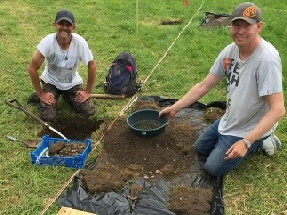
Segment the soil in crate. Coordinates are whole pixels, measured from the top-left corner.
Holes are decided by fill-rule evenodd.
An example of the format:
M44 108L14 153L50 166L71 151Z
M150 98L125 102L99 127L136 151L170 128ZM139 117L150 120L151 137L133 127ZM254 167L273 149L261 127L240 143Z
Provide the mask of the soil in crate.
M67 145L65 141L57 141L56 143L51 145L48 149L48 155L50 156L54 156L73 157L78 155L84 152L84 151L87 146L85 143L74 142L70 142Z

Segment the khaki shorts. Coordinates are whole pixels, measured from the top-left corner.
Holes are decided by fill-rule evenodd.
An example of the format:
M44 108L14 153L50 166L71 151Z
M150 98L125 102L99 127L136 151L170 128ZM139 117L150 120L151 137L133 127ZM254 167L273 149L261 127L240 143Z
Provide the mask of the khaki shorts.
M83 90L82 85L77 85L68 90L61 90L57 89L54 85L47 83L42 82L42 88L43 92L49 92L53 94L57 101L61 95L62 97L71 107L74 111L85 117L87 117L92 116L95 112L95 105L91 99L92 98L88 98L85 102L79 103L75 102L76 93L79 91ZM45 121L53 121L56 117L56 108L57 104L53 105L48 105L41 101L40 102L39 107L41 118Z

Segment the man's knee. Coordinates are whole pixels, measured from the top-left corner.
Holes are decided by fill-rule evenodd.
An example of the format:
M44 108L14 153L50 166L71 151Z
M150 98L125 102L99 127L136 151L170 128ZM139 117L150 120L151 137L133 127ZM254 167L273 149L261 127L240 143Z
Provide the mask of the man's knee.
M221 151L212 151L214 152L207 157L207 160L204 165L205 170L211 175L216 176L220 176L225 174L231 170L235 164L234 161L230 160L231 161L224 160L224 155L226 154L219 152Z
M229 160L224 160L224 155L220 155L218 154L215 156L208 157L206 162L204 165L205 170L211 175L216 176L221 176L226 174L237 167L245 158L245 157L238 158Z
M76 108L78 112L82 115L86 117L89 117L95 114L95 108L96 110L94 102L90 99L86 100L85 102L78 104Z
M195 141L193 146L196 153L202 155L209 155L210 151L209 153L206 149L206 147L205 143L207 142L202 142L200 138Z
M207 162L204 165L204 167L208 174L212 175L217 177L222 175L226 173L223 172L223 167L218 166L218 165Z
M54 104L53 106L44 104L43 102L40 102L39 108L40 112L41 119L45 121L51 122L52 121L56 118L56 107Z
M95 105L91 98L89 98L85 101L81 103L76 102L75 100L76 94L69 92L65 92L67 93L62 94L62 99L63 97L64 101L68 103L72 109L81 115L85 117L88 117L94 115L95 111ZM76 88L72 89L75 90L75 89Z
M202 151L201 148L201 144L198 143L198 141L197 139L194 143L193 147L194 147L195 152L200 153L198 154L202 154L201 151Z

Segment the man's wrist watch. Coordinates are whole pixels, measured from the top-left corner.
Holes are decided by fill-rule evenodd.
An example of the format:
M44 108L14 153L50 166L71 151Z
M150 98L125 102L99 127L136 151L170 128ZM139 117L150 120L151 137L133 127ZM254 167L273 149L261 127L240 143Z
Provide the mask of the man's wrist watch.
M247 139L242 139L245 144L247 149L248 149L252 146L251 145L250 141L246 140Z

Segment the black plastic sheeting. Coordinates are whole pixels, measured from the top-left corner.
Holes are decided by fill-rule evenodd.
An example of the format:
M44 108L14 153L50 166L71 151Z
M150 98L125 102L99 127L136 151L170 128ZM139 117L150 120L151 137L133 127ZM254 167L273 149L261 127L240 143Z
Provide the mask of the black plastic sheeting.
M99 215L177 215L168 209L167 205L169 198L170 189L174 186L175 182L166 181L162 179L155 184L151 184L151 183L142 178L132 182L120 191L110 192L101 194L94 196L88 193L80 177L76 176L74 178L72 186L63 192L57 200L58 205L98 214ZM209 175L204 169L202 159L196 156L195 160L191 165L191 174L179 179L178 183L184 183L188 186L202 188L211 188L213 191L211 210L210 215L224 215L223 186L223 177L217 177ZM227 107L225 101L215 101L207 104L204 104L197 102L187 108L185 108L178 112L174 118L174 120L179 120L187 122L198 128L198 136L208 125L202 121L201 117L209 107L217 107L223 109ZM157 96L151 96L147 97L141 97L140 100L158 101L161 107L173 105L178 100L174 99L167 99ZM126 197L130 195L130 189L132 184L140 184L143 188L144 191L138 195L136 200L132 200ZM95 162L95 161L87 166L87 169L91 169Z

